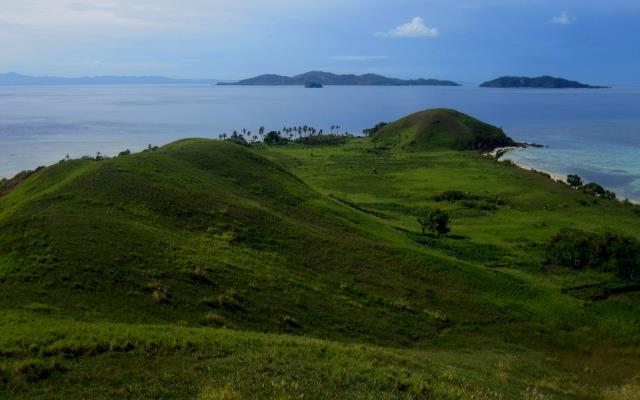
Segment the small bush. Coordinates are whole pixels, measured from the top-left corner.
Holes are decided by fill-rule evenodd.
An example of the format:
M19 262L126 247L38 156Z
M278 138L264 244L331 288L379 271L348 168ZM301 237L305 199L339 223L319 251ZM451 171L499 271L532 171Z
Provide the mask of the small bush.
M640 242L634 238L608 233L600 235L573 229L567 229L558 233L549 243L547 254L547 262L576 269L593 269L611 272L624 279L640 279Z
M297 329L301 327L301 326L294 317L293 317L289 315L284 315L282 319L284 325L290 328L294 328Z
M592 182L582 186L580 188L584 193L608 199L615 199L616 197L615 193L612 192L605 189L600 185Z
M488 202L484 200L476 201L470 200L466 200L461 202L462 206L469 209L477 209L485 211L493 211L497 210L497 206Z
M221 315L215 312L210 311L205 314L205 320L207 324L211 324L216 326L220 326L224 325L225 321L224 317Z
M207 272L204 266L198 264L192 272L192 278L197 281L203 282L207 282L209 281Z
M450 201L450 202L462 200L477 200L478 196L473 195L457 190L448 190L434 196L433 199L436 201Z
M118 156L127 156L131 154L131 151L128 149L125 150L120 152L119 152Z
M303 144L309 146L334 146L346 143L347 141L347 137L339 135L331 134L321 135L316 135L306 136L299 138L295 140L296 143Z
M506 205L508 203L496 196L478 195L457 190L448 190L432 197L434 201L441 202L446 201L450 202L463 201L463 206L470 208L481 208L472 202L482 201L485 204L490 204L496 206Z
M234 310L240 308L240 304L239 300L237 296L237 291L234 289L228 289L225 293L218 295L218 305L223 308L228 308L226 309Z
M10 378L10 373L1 366L0 367L0 387L1 387L9 382Z
M164 286L158 281L155 281L148 284L147 288L151 291L151 296L153 300L157 303L161 304L168 303L169 299L168 288Z
M51 361L47 362L36 359L27 359L17 363L14 368L17 375L20 376L28 382L36 382L46 378L58 370L62 372L65 370L57 361Z
M219 306L218 299L214 297L208 296L209 297L205 297L200 300L200 303L207 307L213 308L213 307Z
M449 223L449 214L439 209L429 209L427 208L420 211L420 212L416 219L421 226L422 234L425 235L427 231L439 235L445 235L450 232Z

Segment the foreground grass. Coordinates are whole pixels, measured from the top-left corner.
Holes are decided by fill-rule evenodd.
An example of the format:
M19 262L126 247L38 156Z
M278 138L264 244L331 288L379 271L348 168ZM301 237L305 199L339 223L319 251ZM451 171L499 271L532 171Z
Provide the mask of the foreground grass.
M596 357L574 363L564 355L510 348L473 348L412 350L348 344L283 335L260 334L224 329L196 328L162 325L143 325L78 322L41 307L39 311L6 311L2 313L3 326L0 330L0 386L5 394L14 398L183 398L188 397L208 399L339 398L369 399L496 398L596 397L622 393L627 389L615 386L624 376L611 370ZM605 355L618 357L620 361L632 362L639 354L617 352ZM593 378L602 373L609 376L606 380Z

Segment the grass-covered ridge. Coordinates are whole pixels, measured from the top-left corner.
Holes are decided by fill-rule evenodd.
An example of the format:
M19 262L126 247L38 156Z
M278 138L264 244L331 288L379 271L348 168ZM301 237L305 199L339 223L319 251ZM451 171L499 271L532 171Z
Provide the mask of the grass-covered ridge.
M478 120L468 115L452 109L433 109L414 113L379 129L372 137L374 143L382 145L390 145L401 150L429 150L442 149L465 150L490 150L497 147L508 146L516 144L501 129Z
M368 139L349 138L343 144L321 145L243 146L221 140L185 139L152 151L103 160L71 160L40 170L0 195L0 394L19 398L156 397L173 398L453 398L628 398L638 390L639 297L631 282L603 269L573 269L548 263L548 243L567 227L600 235L608 233L639 239L637 208L579 191L535 173L497 162L474 151L444 149L397 151ZM450 215L451 233L441 237L422 233L416 217L425 207L442 209Z

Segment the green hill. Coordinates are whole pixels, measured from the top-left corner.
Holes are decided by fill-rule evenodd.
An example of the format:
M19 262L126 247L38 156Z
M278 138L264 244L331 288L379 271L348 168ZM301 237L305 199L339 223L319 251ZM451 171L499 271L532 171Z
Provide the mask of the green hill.
M462 150L490 150L498 147L514 145L514 141L510 138L499 128L485 123L458 111L449 109L431 109L412 114L385 126L377 131L372 138L375 143L382 145L390 145L396 148L408 150L449 149Z
M238 328L265 331L306 333L318 337L359 339L395 345L422 340L436 334L443 324L423 313L407 321L396 309L413 292L433 291L433 299L415 300L418 308L455 303L462 319L473 320L495 314L495 310L482 305L462 283L451 283L440 295L437 283L449 279L436 269L454 266L449 261L404 248L403 237L369 216L358 213L338 201L322 195L278 165L239 145L211 140L183 140L152 152L100 161L70 161L42 170L0 199L0 245L4 250L2 276L6 285L3 301L14 306L27 306L36 299L51 306L71 310L79 315L98 313L112 321L157 323L184 320L207 324L207 313L214 312L221 320L212 322ZM508 290L509 279L489 275L485 279ZM464 315L463 303L475 310L473 315ZM463 273L485 275L483 271L470 270ZM412 271L409 277L396 270ZM413 261L403 261L411 253ZM345 303L345 295L353 298ZM449 273L457 276L456 268Z
M576 270L547 264L546 244L565 228L640 238L637 207L583 193L539 174L496 162L475 152L450 150L450 143L398 152L380 146L376 138L354 138L341 145L307 146L303 144L242 146L229 142L201 139L182 140L152 151L102 160L68 160L40 170L0 193L0 398L199 398L203 399L344 398L367 399L490 398L632 398L638 387L640 329L638 293L610 271ZM425 207L444 209L451 217L451 234L444 237L421 235L415 216ZM413 114L405 120L446 120L446 124L464 132L496 129L450 109ZM381 132L393 138L390 127L404 127L400 120Z

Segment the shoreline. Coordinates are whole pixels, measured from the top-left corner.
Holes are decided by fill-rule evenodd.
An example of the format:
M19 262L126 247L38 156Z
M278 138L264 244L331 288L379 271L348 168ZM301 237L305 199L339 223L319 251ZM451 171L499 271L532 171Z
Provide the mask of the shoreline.
M515 150L529 148L536 148L545 147L537 144L519 143L515 146L500 147L490 151L492 152L483 153L483 155L492 157L495 161L502 162L506 160L501 160L502 156ZM557 173L536 167L513 160L509 159L508 161L519 168L529 171L542 173L547 175L554 181L567 184L567 176ZM616 192L616 198L620 203L627 201L635 205L640 205L640 198L639 200L619 196Z

